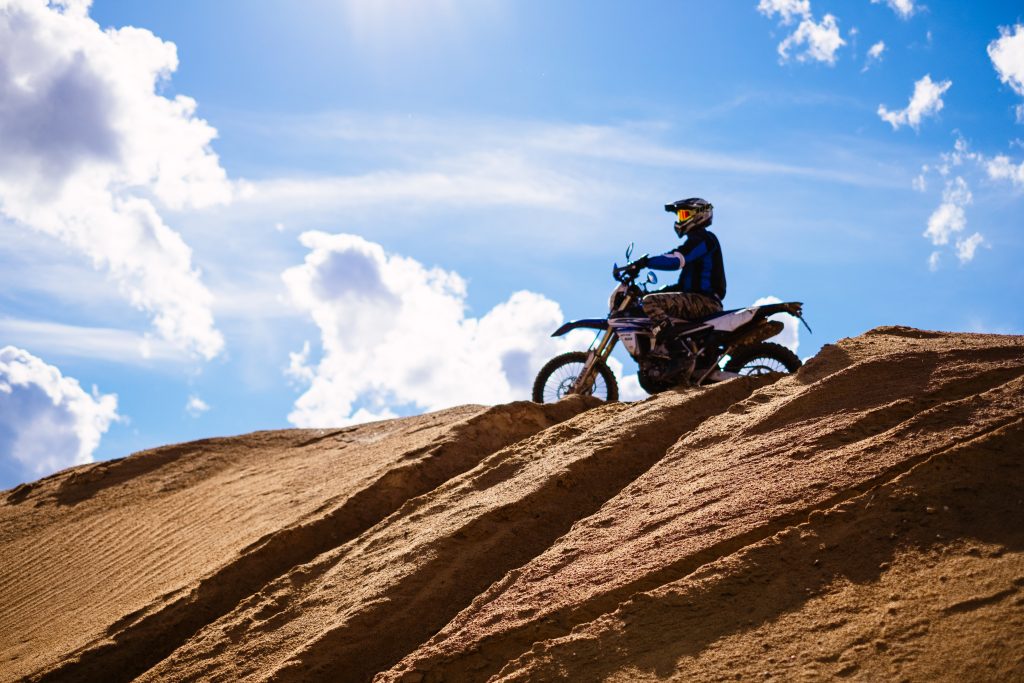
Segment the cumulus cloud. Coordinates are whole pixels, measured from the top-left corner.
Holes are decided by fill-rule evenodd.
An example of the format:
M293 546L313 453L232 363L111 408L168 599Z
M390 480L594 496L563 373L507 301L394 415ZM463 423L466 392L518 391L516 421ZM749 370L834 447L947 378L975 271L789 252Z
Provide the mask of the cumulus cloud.
M171 99L158 95L158 88L177 67L176 47L145 30L130 27L102 30L88 15L89 1L79 0L48 4L37 0L4 0L0 14L0 211L16 223L52 236L86 256L94 266L107 272L133 306L149 313L159 334L173 343L210 359L220 351L224 341L214 325L210 294L202 283L187 243L161 219L157 206L177 209L228 202L233 190L209 145L217 131L195 115L196 101L180 95Z
M1017 165L1006 156L989 157L982 153L974 151L964 138L958 136L951 151L940 154L940 163L923 165L919 176L914 182L915 187L923 191L927 190L925 174L934 173L942 179L943 187L941 202L931 214L923 234L936 249L931 252L928 262L930 270L937 270L943 258L942 252L948 248L950 255L955 255L961 265L971 262L976 256L979 247L991 247L981 232L966 235L968 224L967 208L975 202L970 185L978 183L987 188L984 173L991 180L1007 180L1018 186L1024 186L1024 163Z
M943 195L943 201L930 217L924 236L928 237L934 245L947 245L954 233L962 232L966 226L966 220L965 207L973 202L973 196L966 182L962 177L958 176L954 180L947 182Z
M924 117L937 114L945 106L941 96L952 86L952 81L947 80L936 83L931 80L930 75L926 75L915 83L914 92L907 107L901 110L890 111L885 105L879 105L877 112L881 119L889 123L895 131L904 125L908 125L916 130L919 128L921 121Z
M797 28L778 45L778 52L783 62L790 60L790 51L801 46L806 46L805 50L796 54L797 61L815 60L834 66L838 49L846 44L840 34L836 17L827 13L819 23L815 21L812 14L809 0L760 0L757 10L769 18L778 16L782 25L790 25L795 19L800 18Z
M947 202L943 202L931 215L928 222L928 226L924 234L936 245L944 245L948 243L951 234L962 231L966 225L964 206Z
M983 236L979 233L975 232L969 237L958 240L956 246L957 255L961 263L966 263L970 261L974 258L975 252L978 246L984 243Z
M799 320L790 315L786 314L777 314L770 317L771 320L776 320L783 323L784 327L782 332L777 336L769 340L782 345L797 353L799 345ZM759 306L778 303L782 303L782 300L777 297L769 295L758 299L754 302L753 306Z
M810 18L802 20L795 32L782 41L778 47L779 56L785 61L789 59L789 52L791 48L806 45L806 49L795 56L798 61L814 60L832 65L836 63L836 51L847 43L841 38L836 18L830 14L826 14L820 23Z
M12 346L0 347L0 469L3 476L16 480L33 479L73 465L91 462L93 453L112 422L118 419L116 394L101 395L94 387L92 394L85 392L75 378L63 376L60 370L28 352Z
M428 411L462 403L499 403L528 397L536 371L550 357L571 347L572 341L551 339L550 334L564 319L557 303L535 293L521 290L477 319L466 315L467 284L457 273L437 268L429 268L411 258L385 252L381 246L354 235L305 232L299 239L310 251L303 264L286 270L282 277L296 306L309 313L319 328L322 356L313 366L309 346L290 356L289 377L308 385L288 419L299 427L318 427L387 418L402 406Z
M981 233L976 232L967 237L959 236L965 231L967 224L966 207L973 203L973 195L963 177L959 176L947 181L943 194L942 202L931 215L923 235L929 239L934 246L944 246L953 243L954 252L962 265L973 260L978 247L984 244L984 238ZM929 268L934 271L938 269L941 254L937 249L929 256Z
M1016 24L1013 28L1007 27L1000 27L1000 38L991 42L987 48L988 54L1001 81L1010 86L1012 90L1019 95L1024 96L1024 25ZM1016 109L1017 122L1024 123L1024 105L1018 105Z
M810 16L811 12L810 4L809 0L760 0L757 10L771 19L775 14L780 16L781 23L788 25L796 18L806 18Z
M1004 155L998 155L986 162L986 169L989 177L995 180L1009 180L1016 186L1024 188L1024 162L1017 164L1010 160L1010 158Z
M967 141L962 137L958 135L951 152L942 153L940 156L942 163L935 169L943 176L947 178L954 168L959 168L963 166L968 162L973 162L977 164L982 164L985 160L983 155L977 152L972 151ZM923 169L927 169L927 164Z
M618 383L619 387L619 401L636 401L645 399L650 395L640 386L639 379L637 372L626 376L615 367L615 362L610 362L610 366L616 374L619 379ZM618 362L613 357L608 360Z
M903 19L907 19L914 14L914 13L919 7L914 5L913 0L884 0L888 6ZM873 4L880 4L883 0L871 0Z

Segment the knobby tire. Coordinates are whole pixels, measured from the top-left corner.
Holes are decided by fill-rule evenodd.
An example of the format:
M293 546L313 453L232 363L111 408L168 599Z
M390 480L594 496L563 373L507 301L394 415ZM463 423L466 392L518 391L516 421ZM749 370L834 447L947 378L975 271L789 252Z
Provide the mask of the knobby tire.
M534 402L545 403L545 387L554 374L562 367L576 363L581 366L577 372L581 371L587 360L587 352L567 352L553 358L545 364L538 374L533 387L532 398ZM618 386L613 371L602 361L598 360L595 367L596 371L605 384L607 395L604 399L609 402L618 401ZM566 379L577 377L570 373L566 375ZM597 379L593 388L597 387ZM555 400L563 397L559 395Z

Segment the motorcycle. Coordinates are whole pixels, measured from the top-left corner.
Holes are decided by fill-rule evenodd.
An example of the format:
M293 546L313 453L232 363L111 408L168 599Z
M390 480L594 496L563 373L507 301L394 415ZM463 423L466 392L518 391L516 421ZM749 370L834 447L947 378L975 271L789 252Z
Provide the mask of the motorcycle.
M671 319L674 354L667 343L656 341L655 324L642 311L642 298L649 293L648 285L657 283L656 275L649 271L645 282L637 284L637 272L620 271L612 270L618 283L609 299L609 315L603 319L584 319L565 323L551 335L558 338L575 329L594 329L599 333L588 352L574 351L556 356L543 366L534 382L532 399L537 403L553 402L572 394L589 394L606 401L618 401L618 384L607 360L619 340L637 364L639 384L648 393L655 394L682 384L700 386L745 375L775 372L794 373L802 362L788 347L766 341L782 332L784 323L768 318L782 312L796 317L811 331L804 319L801 302L777 303L718 312L695 320ZM631 244L626 252L627 263L634 248Z

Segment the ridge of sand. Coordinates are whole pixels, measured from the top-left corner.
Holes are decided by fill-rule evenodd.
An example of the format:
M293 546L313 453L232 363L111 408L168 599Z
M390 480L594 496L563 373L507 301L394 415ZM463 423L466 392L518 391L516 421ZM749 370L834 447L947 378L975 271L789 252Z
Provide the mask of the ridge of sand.
M599 405L576 400L545 407L522 402L488 409L469 407L332 431L291 430L177 445L112 462L75 468L6 493L0 515L0 680L376 680L380 681L821 679L1024 680L1024 337L943 333L888 326L826 347L794 376L736 380L702 390L670 391L639 403Z
M335 430L293 430L203 441L144 452L122 460L78 467L10 492L0 512L0 644L3 675L80 680L127 680L149 668L198 629L280 574L370 527L409 499L468 469L495 450L552 425L593 404L580 400L545 406L524 402L489 408L467 406L399 421L388 421Z

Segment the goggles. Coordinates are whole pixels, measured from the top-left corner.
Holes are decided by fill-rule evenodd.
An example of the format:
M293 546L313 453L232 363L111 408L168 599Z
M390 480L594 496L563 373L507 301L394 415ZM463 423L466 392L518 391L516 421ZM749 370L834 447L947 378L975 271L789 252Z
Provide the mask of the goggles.
M678 221L681 222L685 222L696 215L696 211L683 209L676 212Z

